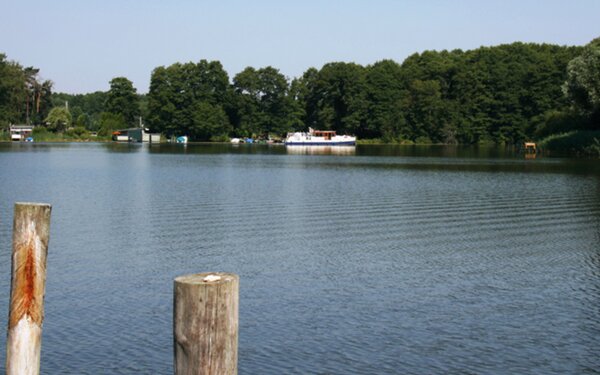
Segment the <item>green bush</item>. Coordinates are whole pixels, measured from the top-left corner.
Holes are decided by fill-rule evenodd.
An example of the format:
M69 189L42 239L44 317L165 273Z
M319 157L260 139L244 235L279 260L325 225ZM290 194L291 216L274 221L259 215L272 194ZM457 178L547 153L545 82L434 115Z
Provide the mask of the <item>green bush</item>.
M564 112L553 110L545 113L542 119L535 129L534 136L539 139L555 134L563 134L570 131L577 130L583 130L589 127L589 120L585 117L572 111Z
M83 127L79 126L77 127L68 129L65 133L66 136L71 138L80 139L89 138L89 132Z
M544 139L539 143L541 149L550 153L558 154L600 157L600 131L573 131L571 132L551 135Z
M420 136L415 139L414 143L418 145L428 145L433 144L432 140L429 137L425 136Z
M55 141L63 138L58 135L49 131L46 127L42 126L38 126L33 129L32 134L33 139L37 142L50 141Z
M357 144L381 144L392 143L392 142L388 140L388 141L376 138L372 139L357 139Z
M227 135L218 135L210 137L210 141L213 142L228 142L230 141L230 137Z

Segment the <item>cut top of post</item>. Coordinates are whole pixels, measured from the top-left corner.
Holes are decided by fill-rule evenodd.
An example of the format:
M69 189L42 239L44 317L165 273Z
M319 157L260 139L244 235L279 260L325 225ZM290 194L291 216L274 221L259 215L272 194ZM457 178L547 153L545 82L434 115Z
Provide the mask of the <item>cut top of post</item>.
M232 273L216 272L209 272L205 273L202 273L185 275L174 278L176 283L189 284L197 285L200 284L227 283L239 279L238 275Z
M42 206L51 207L51 205L46 203L27 202L26 202L15 202L15 206Z

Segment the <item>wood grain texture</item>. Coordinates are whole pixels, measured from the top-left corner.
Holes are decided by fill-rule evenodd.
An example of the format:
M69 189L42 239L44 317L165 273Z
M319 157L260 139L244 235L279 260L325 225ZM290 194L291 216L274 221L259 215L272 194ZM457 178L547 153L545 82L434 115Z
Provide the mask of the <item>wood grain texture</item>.
M238 318L239 292L239 278L236 274L222 273L203 273L183 276L175 278L174 289L174 338L175 374L181 375L196 374L237 374Z
M40 365L39 361L41 348L41 335L44 310L43 303L45 291L46 269L46 262L49 238L51 206L46 204L28 203L16 203L14 211L12 261L11 292L7 338L7 360L6 364L7 374L38 374Z

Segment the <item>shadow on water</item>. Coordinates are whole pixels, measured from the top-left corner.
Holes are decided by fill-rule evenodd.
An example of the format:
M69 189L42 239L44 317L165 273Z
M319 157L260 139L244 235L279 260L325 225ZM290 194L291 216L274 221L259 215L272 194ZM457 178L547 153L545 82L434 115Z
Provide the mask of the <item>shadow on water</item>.
M367 145L331 147L325 146L287 146L280 144L263 145L253 144L202 143L178 144L149 144L107 142L103 143L15 143L0 143L0 152L48 152L66 150L75 150L88 151L95 148L99 151L125 154L138 153L184 155L217 155L221 154L240 155L286 155L301 158L296 161L307 166L346 168L374 168L434 171L479 172L555 173L561 173L583 175L600 175L600 163L595 159L560 158L539 156L532 159L521 153L515 147L433 145L428 146L388 145Z
M591 175L600 175L600 163L592 159L585 159L538 157L534 159L528 158L513 147L475 146L450 146L444 145L422 146L387 145L367 145L332 147L322 146L299 146L287 147L281 144L267 145L241 144L237 145L223 144L163 144L147 146L150 154L175 154L208 155L226 154L239 155L286 155L303 158L302 163L321 167L352 168L358 167L437 171L476 172L560 173ZM120 146L112 146L118 150Z
M151 153L168 153L179 154L183 153L200 154L221 154L225 153L236 154L282 154L305 155L330 155L353 156L417 157L474 158L508 158L521 157L515 148L508 147L478 146L429 145L425 146L417 145L368 145L346 146L286 146L282 144L273 144L269 145L251 144L203 143L175 144L163 144L149 145Z
M13 153L18 152L47 152L67 150L75 150L80 149L88 151L94 148L105 150L116 153L124 153L139 152L145 149L143 144L137 143L97 142L38 142L34 143L18 142L0 142L0 153L5 152L9 152Z

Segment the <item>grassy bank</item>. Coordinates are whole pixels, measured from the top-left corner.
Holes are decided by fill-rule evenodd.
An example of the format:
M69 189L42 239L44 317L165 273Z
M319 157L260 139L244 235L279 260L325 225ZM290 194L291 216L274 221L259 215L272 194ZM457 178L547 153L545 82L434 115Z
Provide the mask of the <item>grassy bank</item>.
M92 136L91 133L84 129L80 128L69 129L63 133L53 133L42 127L38 127L34 129L32 136L35 142L99 142L112 141L110 136L101 137L103 136ZM0 141L11 141L9 131L0 131Z
M551 135L539 141L538 145L541 150L549 155L560 156L595 157L600 158L600 131L573 131L565 133ZM35 142L107 142L111 141L111 137L107 136L93 136L87 131L77 128L68 130L63 133L56 133L50 132L43 128L36 128L32 135ZM416 142L406 140L360 139L356 143L362 145L433 145L433 143L418 139ZM0 131L0 141L6 141L10 142L10 134L6 131ZM228 143L228 139L222 141Z
M583 156L592 157L600 157L600 131L572 131L572 132L550 135L539 142L539 145L542 150L551 154Z
M383 139L379 138L363 139L358 139L356 144L363 145L439 145L443 143L438 143L432 142L429 138L425 137L419 137L414 141L406 139Z

